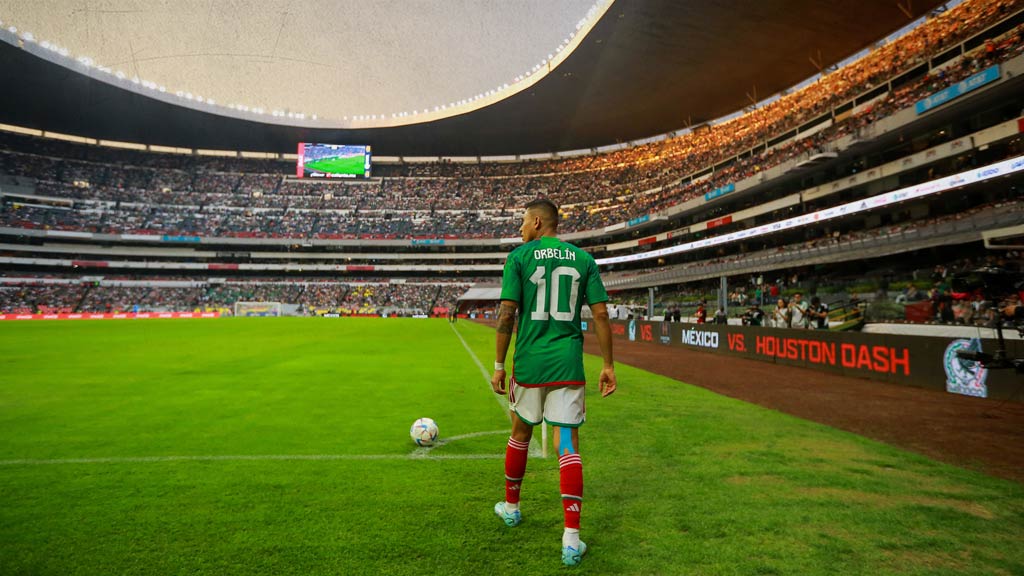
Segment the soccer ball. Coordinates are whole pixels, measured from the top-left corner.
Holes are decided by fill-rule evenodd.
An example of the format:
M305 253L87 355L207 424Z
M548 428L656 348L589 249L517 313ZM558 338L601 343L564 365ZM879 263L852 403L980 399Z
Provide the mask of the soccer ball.
M410 435L413 441L419 446L430 446L434 444L438 437L439 431L437 424L430 418L420 418L414 422L410 430Z

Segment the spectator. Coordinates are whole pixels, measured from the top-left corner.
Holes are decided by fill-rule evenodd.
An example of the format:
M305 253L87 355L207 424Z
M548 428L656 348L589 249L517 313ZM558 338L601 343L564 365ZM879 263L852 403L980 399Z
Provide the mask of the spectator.
M714 323L722 325L728 324L728 318L724 308L720 307L716 312L714 318Z
M809 325L809 318L807 314L808 304L802 300L802 293L796 292L793 296L792 300L789 305L790 311L790 327L797 329L806 329Z
M791 317L791 310L784 298L779 298L777 301L777 305L772 314L772 325L777 328L786 328L790 327Z

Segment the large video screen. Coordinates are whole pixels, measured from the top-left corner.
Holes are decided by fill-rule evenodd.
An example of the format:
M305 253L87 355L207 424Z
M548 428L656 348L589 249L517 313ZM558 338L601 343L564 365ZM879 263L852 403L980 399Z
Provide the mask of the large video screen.
M299 143L298 148L297 176L301 178L368 178L371 174L371 146L365 146L313 143Z

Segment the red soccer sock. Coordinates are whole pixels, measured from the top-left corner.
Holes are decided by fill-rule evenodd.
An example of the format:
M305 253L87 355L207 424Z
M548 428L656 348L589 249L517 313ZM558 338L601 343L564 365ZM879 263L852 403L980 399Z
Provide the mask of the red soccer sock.
M564 454L559 457L560 473L560 483L564 513L565 527L578 530L580 526L580 519L583 491L583 475L582 462L580 454Z
M528 452L528 443L518 441L510 437L507 446L505 459L506 501L510 504L518 504L520 500L520 490L526 467Z

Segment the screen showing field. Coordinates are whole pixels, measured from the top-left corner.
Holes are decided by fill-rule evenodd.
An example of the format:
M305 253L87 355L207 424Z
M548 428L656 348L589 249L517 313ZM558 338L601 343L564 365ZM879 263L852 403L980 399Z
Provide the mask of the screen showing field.
M301 178L366 178L371 176L371 146L326 144L316 143L298 143L298 159L296 175Z

